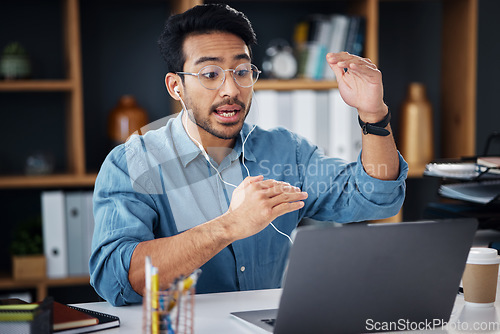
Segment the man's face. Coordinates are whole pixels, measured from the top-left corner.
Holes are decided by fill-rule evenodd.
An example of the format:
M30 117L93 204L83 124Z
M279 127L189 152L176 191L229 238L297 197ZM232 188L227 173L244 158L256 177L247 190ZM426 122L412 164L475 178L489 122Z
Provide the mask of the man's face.
M210 140L214 137L222 139L232 139L236 137L241 129L250 107L252 95L252 87L244 88L237 85L233 78L233 72L225 72L226 79L220 88L216 90L209 90L202 86L196 76L185 75L184 92L186 107L193 111L189 115L191 120L199 126L200 136L204 139ZM208 65L217 65L224 69L235 69L238 65L250 62L249 49L241 38L229 33L212 33L188 36L184 42L184 53L186 57L183 71L197 73L202 68Z

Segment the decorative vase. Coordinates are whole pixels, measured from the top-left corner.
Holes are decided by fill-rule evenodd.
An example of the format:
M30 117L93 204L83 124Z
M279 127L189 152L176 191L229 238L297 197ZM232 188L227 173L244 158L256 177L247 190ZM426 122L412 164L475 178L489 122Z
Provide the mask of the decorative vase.
M432 106L426 96L426 89L424 85L420 83L410 83L406 97L402 104L400 118L400 125L399 129L400 135L399 150L407 162L411 171L418 173L423 172L426 164L430 162L434 157L433 134L433 117Z
M138 105L135 98L130 95L124 95L119 100L116 106L110 112L108 120L108 134L114 145L124 143L128 138L128 137L136 131L140 134L142 134L140 128L148 124L148 117L146 111Z

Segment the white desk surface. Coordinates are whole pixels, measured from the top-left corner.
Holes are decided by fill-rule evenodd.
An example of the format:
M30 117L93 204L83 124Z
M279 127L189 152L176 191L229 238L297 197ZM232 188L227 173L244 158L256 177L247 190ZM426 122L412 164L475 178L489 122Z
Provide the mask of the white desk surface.
M195 304L195 334L204 334L267 333L257 327L246 323L230 315L231 312L271 308L278 308L281 289L265 290L236 292L196 295ZM500 333L500 294L497 293L497 300L495 308L475 309L464 307L464 301L462 296L458 296L451 316L450 323L445 329L439 327L430 331L414 331L410 333L439 333L443 334L450 333ZM77 306L118 316L121 322L120 327L98 332L109 334L134 334L141 333L142 327L142 305L115 307L106 302L77 304ZM496 329L492 331L462 330L474 326Z
M281 289L262 290L211 294L196 295L195 304L195 334L204 334L267 333L252 325L246 323L230 315L231 312L240 311L278 308L281 293ZM414 331L410 333L428 333L432 332L444 334L449 333L500 333L500 280L497 289L497 300L494 308L486 309L473 309L464 307L463 296L457 296L450 320L451 324L445 330L438 328L433 331ZM137 334L142 332L142 305L136 305L120 307L114 307L106 302L77 304L77 306L101 312L118 316L121 322L120 327L98 332L109 334ZM476 235L474 246L487 246L489 241L500 240L500 232L495 230L481 230ZM465 326L471 328L475 323L480 326L487 326L488 322L492 322L491 326L495 327L496 331L479 331L475 330L464 331ZM460 324L460 329L453 324Z
M248 325L242 321L230 315L231 312L271 308L278 308L279 300L281 293L281 289L271 289L267 290L262 290L196 295L195 304L195 334L201 334L205 333L210 334L263 333L264 331L252 325ZM118 307L114 307L106 302L92 303L76 304L76 306L114 315L120 317L120 327L102 331L102 333L111 334L117 333L124 334L136 334L141 333L142 327L142 305L135 305Z

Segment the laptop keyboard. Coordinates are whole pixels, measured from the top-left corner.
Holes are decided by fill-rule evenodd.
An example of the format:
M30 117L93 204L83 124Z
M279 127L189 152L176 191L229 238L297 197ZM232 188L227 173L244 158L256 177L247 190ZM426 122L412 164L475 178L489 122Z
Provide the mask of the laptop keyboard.
M261 321L273 327L275 326L275 323L276 319L261 319Z

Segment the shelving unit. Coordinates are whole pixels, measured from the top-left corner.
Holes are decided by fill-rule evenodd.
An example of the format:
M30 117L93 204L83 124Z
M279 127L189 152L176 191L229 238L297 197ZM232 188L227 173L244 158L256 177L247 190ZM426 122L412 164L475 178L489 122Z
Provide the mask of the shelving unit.
M94 185L97 174L85 174L81 175L69 174L52 174L45 176L0 176L0 189L5 188L39 188L68 187L89 187Z
M478 0L441 0L443 5L442 32L442 39L441 108L442 157L451 158L475 154L476 74L477 26ZM61 0L63 17L62 25L66 71L64 79L43 80L0 81L0 94L11 92L61 92L65 94L67 105L65 114L66 128L66 148L67 170L62 174L42 176L0 175L0 189L9 189L69 187L92 187L97 174L87 172L85 150L80 29L80 9L78 0ZM347 3L349 14L362 15L366 20L366 29L364 54L376 64L379 60L379 9L381 1L406 1L404 0L323 0L327 1L343 1ZM336 81L290 80L261 80L255 86L255 90L295 90L304 89L321 90L337 88ZM46 291L47 286L71 285L75 283L74 279L60 280L50 280L42 282L18 282L7 279L0 279L0 289L10 289L36 286L39 291ZM203 0L170 0L170 6L174 12L182 12L198 4L203 4ZM77 284L88 284L88 277L76 280ZM257 0L253 2L256 7L265 5L265 1ZM420 171L410 171L410 176L421 176ZM302 0L306 7L308 1ZM234 0L235 3L245 0Z
M276 90L280 91L309 89L316 90L325 90L337 88L338 86L336 81L316 81L308 79L281 80L265 79L261 79L255 84L254 89L257 90Z
M11 278L6 275L0 275L0 290L27 289L36 289L36 300L39 301L43 300L48 294L48 289L52 287L73 286L88 285L91 279L87 276L61 278L59 279L49 279L49 278L38 280L15 280Z
M69 80L14 80L12 81L0 82L0 91L7 92L35 91L42 92L71 92L73 89L73 83Z
M54 80L22 80L0 81L0 92L60 92L65 93L66 101L65 119L66 123L65 133L67 172L63 175L29 176L14 176L10 175L0 176L0 188L47 187L70 186L91 186L95 179L95 175L87 175L85 167L85 151L83 109L82 75L81 56L80 27L79 5L78 0L62 0L62 25L64 48L65 72L66 79Z
M443 157L457 157L474 154L475 140L476 59L478 0L443 0L443 39L442 62L442 124L443 142L442 153ZM63 10L63 23L66 69L66 80L29 80L0 82L0 92L64 92L67 96L66 125L66 150L68 170L62 175L53 175L41 177L19 176L0 176L0 188L92 186L96 175L87 173L85 166L85 149L84 130L79 6L78 0L62 0ZM381 0L356 0L348 2L349 14L364 15L366 22L365 56L371 59L374 63L378 63L378 39L379 7ZM336 88L336 81L292 80L268 80L262 79L256 84L255 89L290 90L304 89L321 90ZM200 0L170 1L174 12L181 12L204 2ZM410 176L419 176L421 171L412 171ZM256 5L263 4L263 1L256 1Z

